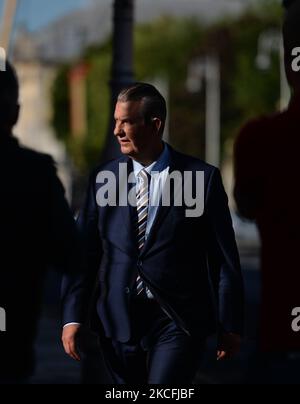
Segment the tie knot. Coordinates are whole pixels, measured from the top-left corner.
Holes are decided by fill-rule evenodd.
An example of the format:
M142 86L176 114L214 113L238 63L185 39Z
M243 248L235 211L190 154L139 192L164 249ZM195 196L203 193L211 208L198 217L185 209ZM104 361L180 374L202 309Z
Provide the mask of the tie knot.
M142 169L139 173L138 175L142 178L146 178L148 175L147 171L145 170L147 169Z
M150 182L150 176L146 170L147 169L142 169L139 173L138 175L141 181L146 185Z

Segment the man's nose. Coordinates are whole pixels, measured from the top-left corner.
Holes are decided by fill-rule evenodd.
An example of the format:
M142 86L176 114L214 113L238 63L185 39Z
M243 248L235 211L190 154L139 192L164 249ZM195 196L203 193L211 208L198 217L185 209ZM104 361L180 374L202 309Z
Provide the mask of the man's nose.
M120 136L122 134L122 130L120 124L116 123L115 126L114 131L114 135L116 136Z

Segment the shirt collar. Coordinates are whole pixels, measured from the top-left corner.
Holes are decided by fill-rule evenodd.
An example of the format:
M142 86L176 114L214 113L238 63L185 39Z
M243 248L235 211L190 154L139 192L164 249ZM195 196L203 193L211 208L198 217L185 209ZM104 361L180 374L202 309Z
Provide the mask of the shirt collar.
M156 172L160 172L164 170L169 166L170 162L170 152L167 145L164 142L164 147L163 151L157 160L152 163L148 166L144 166L135 160L131 160L133 161L133 169L135 177L137 177L141 170L146 169L147 173L151 175L151 172L155 171Z

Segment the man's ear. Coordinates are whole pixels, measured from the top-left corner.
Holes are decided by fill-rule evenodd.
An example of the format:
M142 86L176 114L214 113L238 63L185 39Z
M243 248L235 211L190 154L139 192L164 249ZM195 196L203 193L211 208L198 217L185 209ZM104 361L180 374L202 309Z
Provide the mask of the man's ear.
M160 118L152 118L151 121L153 126L154 126L157 133L160 133L160 131L162 127L162 122Z

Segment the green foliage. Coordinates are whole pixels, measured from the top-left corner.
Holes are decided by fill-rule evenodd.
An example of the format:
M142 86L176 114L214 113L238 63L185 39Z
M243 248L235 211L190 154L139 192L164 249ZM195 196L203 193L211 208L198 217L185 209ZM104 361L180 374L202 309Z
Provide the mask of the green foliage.
M200 94L192 96L187 93L186 86L188 64L199 45L203 40L204 34L203 29L199 23L193 19L181 20L164 17L156 21L156 22L138 27L135 33L135 49L136 55L135 62L136 74L137 80L155 81L157 79L161 79L166 80L169 90L169 116L171 139L171 143L176 147L183 151L199 156L203 147L203 137L199 136L200 128L203 127L203 117L199 113L203 99Z
M59 139L65 142L68 140L70 128L69 127L70 117L69 110L70 112L69 93L69 87L68 78L69 66L62 66L59 70L56 77L52 87L53 113L53 120L52 122L56 130L56 134Z
M266 0L259 2L239 17L223 19L206 28L194 19L176 19L164 17L152 23L135 27L135 69L136 79L142 81L154 81L161 78L167 80L169 87L169 103L171 143L182 151L196 156L204 158L205 104L205 90L193 95L187 92L186 85L188 66L194 58L213 52L219 56L221 67L221 95L222 105L221 124L223 145L233 138L240 127L249 118L274 111L278 105L279 95L279 53L273 51L269 70L261 71L256 64L258 41L259 36L263 31L271 29L280 29L282 11L276 0ZM110 104L108 85L111 59L111 41L107 41L103 46L89 49L83 57L89 68L87 79L87 99L88 132L82 141L75 141L70 134L68 110L69 112L68 67L62 67L58 73L53 92L54 114L54 124L58 137L65 141L76 165L82 170L86 170L98 161L105 139L109 122Z
M172 82L183 82L186 78L187 61L202 35L202 30L198 23L194 20L179 20L168 17L163 17L156 21L156 22L138 27L135 32L135 49L136 55L135 64L137 79L154 78L160 75L167 77Z
M223 46L217 45L222 67L222 133L223 146L234 137L242 125L248 120L254 117L269 113L277 109L280 95L280 67L279 50L270 52L270 67L266 70L262 70L258 67L256 62L258 53L258 43L261 33L273 30L280 30L281 11L277 5L276 10L268 14L261 12L263 5L258 10L257 8L251 9L238 19L220 23L219 26L212 27L214 35L221 29L224 43ZM228 35L223 35L225 30Z
M110 46L106 46L89 49L82 61L86 64L88 70L86 80L86 88L87 98L86 102L87 116L87 133L79 138L73 137L71 133L70 120L70 100L69 77L72 66L64 66L60 68L56 77L53 87L52 95L54 112L53 119L53 124L58 138L65 142L68 151L76 167L82 172L86 172L99 161L99 157L104 145L109 113L109 94L108 81L110 65Z
M88 133L86 137L87 142L86 167L94 166L99 161L106 137L110 111L109 98L109 88L108 84L111 59L111 53L110 48L103 47L95 50L86 56L90 67L87 79L87 106L88 128Z

